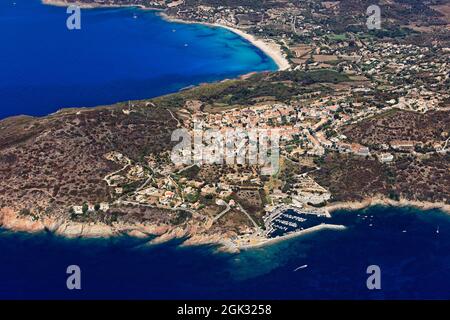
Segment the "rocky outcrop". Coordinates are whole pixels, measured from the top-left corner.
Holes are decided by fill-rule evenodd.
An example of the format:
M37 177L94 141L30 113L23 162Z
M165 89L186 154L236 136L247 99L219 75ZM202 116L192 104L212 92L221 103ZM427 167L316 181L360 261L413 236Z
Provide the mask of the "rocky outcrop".
M340 202L332 203L325 208L329 212L340 210L360 210L368 207L377 205L386 206L408 207L412 207L417 208L423 210L427 210L438 209L448 213L450 213L450 205L446 203L438 202L430 202L409 200L405 199L401 199L397 201L385 197L381 195L372 197L364 199L366 200L351 202L353 201L344 202Z
M15 213L12 209L6 208L2 208L0 211L0 225L4 228L13 230L17 231L36 232L43 231L48 227L47 223L53 224L52 222L48 221L35 220L32 216L20 216Z

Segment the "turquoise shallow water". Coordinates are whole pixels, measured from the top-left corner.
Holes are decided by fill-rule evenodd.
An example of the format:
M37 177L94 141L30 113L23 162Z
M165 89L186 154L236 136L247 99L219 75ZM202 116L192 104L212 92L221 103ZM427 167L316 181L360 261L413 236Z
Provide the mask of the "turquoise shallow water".
M234 254L215 253L215 248L207 246L179 248L177 241L150 247L144 245L147 240L124 237L107 240L70 240L47 234L33 235L0 231L0 298L64 298L159 299L168 298L191 299L195 298L212 299L216 298L305 299L446 299L450 298L450 219L448 215L439 211L422 211L406 208L375 207L355 212L337 211L330 222L345 225L348 229L341 231L329 230L316 232L270 246ZM80 266L82 274L82 288L79 292L66 290L66 267L74 264ZM369 291L366 286L367 275L366 270L369 265L378 265L381 270L381 290ZM294 272L301 265L309 266Z
M108 104L126 100L147 98L173 92L191 85L234 77L254 71L275 70L277 65L262 52L243 39L228 30L195 24L170 23L159 17L156 12L134 8L81 9L81 30L68 30L66 26L67 13L65 8L42 5L39 0L5 0L0 2L0 28L1 32L0 51L0 119L17 114L44 115L65 107L92 106Z

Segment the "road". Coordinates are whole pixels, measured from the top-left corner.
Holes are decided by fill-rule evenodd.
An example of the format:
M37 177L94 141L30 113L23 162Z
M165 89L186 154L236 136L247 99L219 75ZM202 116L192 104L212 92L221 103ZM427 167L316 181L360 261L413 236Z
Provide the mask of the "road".
M175 121L177 122L177 126L180 127L181 125L180 121L175 117L171 110L170 110L166 108L166 109L170 114Z
M256 228L260 231L262 231L258 224L254 221L254 220L242 206L238 203L237 204L238 206L243 213L244 211L244 213L250 220L254 226Z
M131 160L127 158L127 162L129 163L122 168L114 172L107 175L103 180L111 187L112 185L109 180L110 178L111 177L126 169L130 166L132 165L132 164Z
M230 208L229 204L224 201L224 204L226 204L226 208L215 217L213 219L212 223L216 222L218 220L229 211L230 211L231 207Z

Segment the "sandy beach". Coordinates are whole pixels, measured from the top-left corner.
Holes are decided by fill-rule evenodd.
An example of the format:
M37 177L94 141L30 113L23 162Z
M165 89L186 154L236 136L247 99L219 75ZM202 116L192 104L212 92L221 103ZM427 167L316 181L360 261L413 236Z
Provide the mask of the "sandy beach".
M273 59L278 66L279 70L287 70L291 68L291 66L289 62L284 55L282 51L280 46L274 42L271 42L260 39L258 39L254 36L246 33L238 29L224 25L220 24L211 24L212 26L221 27L229 30L250 42L251 43L262 51L267 55Z
M189 24L200 24L212 27L223 28L228 30L234 33L248 41L254 46L258 48L262 51L274 61L277 65L279 70L287 70L291 68L290 64L283 53L281 47L279 45L272 41L260 39L239 29L225 25L217 23L195 22L187 21L179 19L173 18L169 16L163 12L159 13L162 18L170 22L182 23Z
M173 18L162 12L159 15L164 19L170 22L194 24L201 24L214 27L224 28L238 35L248 41L254 46L258 48L273 60L277 65L279 70L287 70L291 68L290 64L283 53L280 46L272 41L259 39L254 36L234 27L231 27L226 25L215 23L192 22L179 19ZM108 5L104 5L96 3L89 4L77 2L74 2L69 5L77 5L81 8L88 9L106 7L125 7L125 6L109 4ZM42 3L47 5L62 6L67 7L69 4L64 0L42 0ZM159 9L154 9L139 5L132 5L138 7L144 10L162 11Z

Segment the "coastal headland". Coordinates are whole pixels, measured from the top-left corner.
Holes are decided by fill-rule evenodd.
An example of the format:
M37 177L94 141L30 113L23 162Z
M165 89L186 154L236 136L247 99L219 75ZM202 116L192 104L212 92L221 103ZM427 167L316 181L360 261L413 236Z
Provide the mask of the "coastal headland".
M318 15L304 15L306 22L284 18L291 12L284 7L270 8L269 21L234 7L237 24L222 23L228 13L219 8L197 8L183 3L185 10L161 7L163 17L179 22L200 23L226 28L251 42L272 58L279 67L279 71L258 73L236 79L204 84L164 96L93 108L67 109L40 118L19 116L0 121L0 225L6 229L29 232L49 231L69 237L108 237L126 234L137 237L156 237L148 241L150 246L176 238L185 239L184 245L216 244L231 252L264 245L326 228L341 230L345 227L325 222L302 229L309 222L306 214L322 212L328 219L335 210L359 210L373 205L417 207L424 210L435 209L450 213L450 173L449 169L450 125L448 82L448 37L436 32L432 51L423 35L397 28L387 33L359 36L357 32L345 31L333 20L321 20L326 12L331 18L336 8L321 3ZM171 134L179 128L193 134L198 119L203 122L205 129L244 128L280 129L279 169L270 175L263 175L261 166L237 163L226 165L175 164L170 157L175 144ZM119 0L101 4L85 1L79 3L84 7L123 6ZM66 5L79 2L44 0L46 4ZM407 74L395 84L390 79L399 74ZM303 33L288 34L292 24ZM297 212L286 214L281 208ZM306 37L309 43L297 43ZM288 59L284 53L287 49L291 54ZM343 6L339 12L352 9Z

